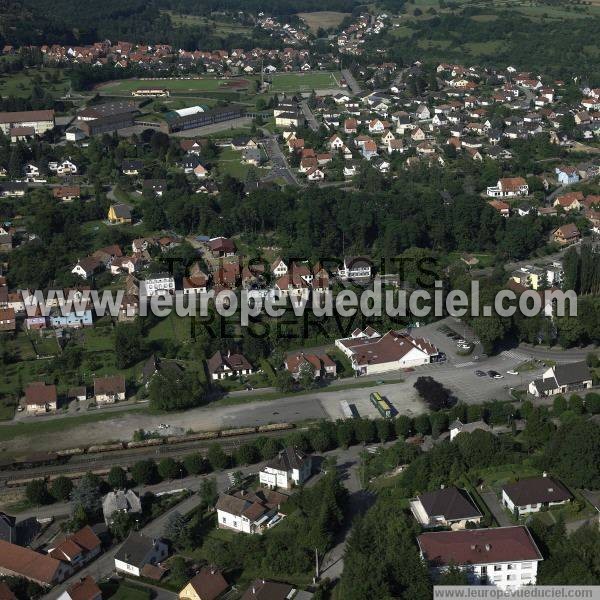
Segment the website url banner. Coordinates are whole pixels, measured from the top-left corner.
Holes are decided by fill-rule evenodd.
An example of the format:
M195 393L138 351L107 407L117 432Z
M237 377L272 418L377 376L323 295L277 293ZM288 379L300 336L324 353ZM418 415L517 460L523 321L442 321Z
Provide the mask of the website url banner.
M485 600L508 599L539 599L560 600L567 599L576 600L580 599L591 600L600 600L600 586L525 586L512 590L505 590L490 586L434 586L433 600L463 600L481 599Z

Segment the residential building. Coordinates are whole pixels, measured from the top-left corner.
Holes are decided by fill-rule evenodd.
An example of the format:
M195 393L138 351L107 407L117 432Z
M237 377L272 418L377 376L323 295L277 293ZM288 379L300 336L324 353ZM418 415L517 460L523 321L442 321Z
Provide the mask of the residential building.
M372 272L372 263L368 258L360 257L344 257L343 265L338 268L338 276L343 280L367 280L371 278Z
M496 186L487 187L487 195L492 197L501 198L524 196L528 195L529 191L528 185L525 179L521 177L515 177L511 178L503 178L499 180Z
M110 206L107 217L111 223L119 223L117 224L131 223L132 221L131 207L126 204L118 203Z
M142 295L149 297L160 295L164 296L175 293L175 281L173 275L166 273L156 273L151 275L146 279L141 282L142 285L140 290Z
M505 590L513 590L525 585L536 585L538 564L543 558L528 529L522 526L510 526L487 529L468 529L457 531L426 532L418 536L417 540L422 558L428 562L435 576L454 566L465 572L470 583L493 586Z
M552 233L552 237L553 241L563 246L572 244L578 242L581 238L581 234L579 230L575 224L569 223L562 226L558 228Z
M250 585L241 598L241 600L289 600L295 596L297 590L292 586L285 583L267 581L263 579L257 579Z
M49 412L57 411L57 393L55 385L48 385L43 382L35 382L28 385L25 390L25 397L24 399L25 409L28 414L43 414Z
M131 576L139 577L145 565L157 565L168 557L168 547L166 543L160 539L156 538L149 538L138 532L132 532L123 543L117 552L114 559L115 569L119 572L123 572Z
M33 128L35 134L42 135L47 131L53 129L55 125L54 110L35 110L33 111L9 112L0 112L0 129L5 136L10 134L11 129L23 127Z
M542 508L563 505L572 500L573 496L563 484L544 473L542 477L536 477L526 478L503 486L501 498L503 505L512 513L518 516L539 512Z
M294 379L298 379L305 370L312 371L314 378L336 377L336 363L324 352L308 352L298 351L287 354L284 364L286 369L291 373Z
M98 378L94 378L94 399L97 404L112 404L121 400L125 400L126 396L126 387L125 380L122 376L116 375Z
M565 166L562 167L556 167L555 170L557 177L558 182L562 185L570 185L579 182L579 175L577 170L575 167Z
M16 319L15 312L14 308L10 307L8 308L0 308L0 331L8 331L8 332L16 330Z
M0 540L0 576L18 576L34 582L44 587L49 587L64 580L72 574L72 568L67 563L18 545Z
M480 430L492 433L491 427L483 420L474 421L469 423L464 424L458 419L449 425L450 437L450 441L453 441L456 436L460 433L472 433L473 431Z
M216 504L218 527L251 534L260 533L278 523L285 516L279 512L280 506L289 497L276 491L262 489L255 492L242 490L221 494Z
M108 493L102 500L102 508L104 519L106 524L111 524L113 515L118 512L124 512L128 514L141 514L142 508L140 499L132 489L126 490L116 490Z
M312 458L297 448L290 447L286 447L278 453L276 457L268 462L259 473L259 480L260 484L270 488L280 488L289 489L293 486L302 485L305 481L309 479L312 473Z
M101 541L88 524L78 531L66 537L58 542L55 540L48 546L48 555L56 559L67 563L75 570L83 566L95 558L101 553L102 547Z
M571 363L561 364L551 367L542 374L542 377L531 382L528 389L529 393L536 397L544 397L558 394L575 393L592 387L592 376L586 361Z
M224 594L229 589L229 585L220 570L212 566L204 566L188 583L179 593L179 600L216 600Z
M414 338L403 332L391 330L382 336L378 334L370 338L352 334L350 338L336 339L335 344L351 361L353 369L357 375L367 375L405 368L409 368L430 363L434 357L438 355L438 349L425 339L419 338Z
M56 599L58 600L102 600L102 592L92 577L88 575L73 584Z
M482 518L482 514L467 491L451 486L446 488L442 486L439 490L424 493L410 501L410 508L417 521L424 527L450 527L454 530L465 529L469 524L479 524Z
M226 356L218 350L207 362L207 367L210 375L213 380L219 380L228 377L237 377L251 374L253 370L252 366L243 354L231 354L229 351Z

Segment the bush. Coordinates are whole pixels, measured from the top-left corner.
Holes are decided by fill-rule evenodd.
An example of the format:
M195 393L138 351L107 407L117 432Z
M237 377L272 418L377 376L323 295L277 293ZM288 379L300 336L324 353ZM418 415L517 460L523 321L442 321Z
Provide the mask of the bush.
M71 480L63 476L60 476L52 482L50 489L50 493L55 500L60 501L67 501L71 494L73 488L73 484Z
M27 484L25 492L27 500L31 503L37 505L41 505L49 503L52 500L48 490L46 482L44 479L35 479Z

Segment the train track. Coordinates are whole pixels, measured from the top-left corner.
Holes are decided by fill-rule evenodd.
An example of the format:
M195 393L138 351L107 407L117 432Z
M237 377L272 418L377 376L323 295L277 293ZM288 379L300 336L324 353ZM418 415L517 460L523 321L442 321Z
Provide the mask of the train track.
M0 481L9 486L13 482L30 478L45 478L54 476L78 474L83 472L109 469L114 466L129 467L139 460L150 459L158 459L166 457L181 458L193 452L197 452L206 456L209 445L216 442L226 451L232 451L246 442L261 437L275 437L285 435L285 429L244 435L233 438L217 438L206 440L197 440L170 445L166 444L91 454L75 455L67 458L67 462L60 464L54 464L8 471L0 471Z

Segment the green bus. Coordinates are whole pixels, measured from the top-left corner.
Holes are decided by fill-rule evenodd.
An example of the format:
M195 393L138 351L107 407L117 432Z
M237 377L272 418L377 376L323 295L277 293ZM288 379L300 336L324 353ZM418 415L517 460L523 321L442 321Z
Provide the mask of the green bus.
M371 403L375 406L383 418L392 418L392 409L389 403L383 398L379 392L372 392L370 395L370 399Z

